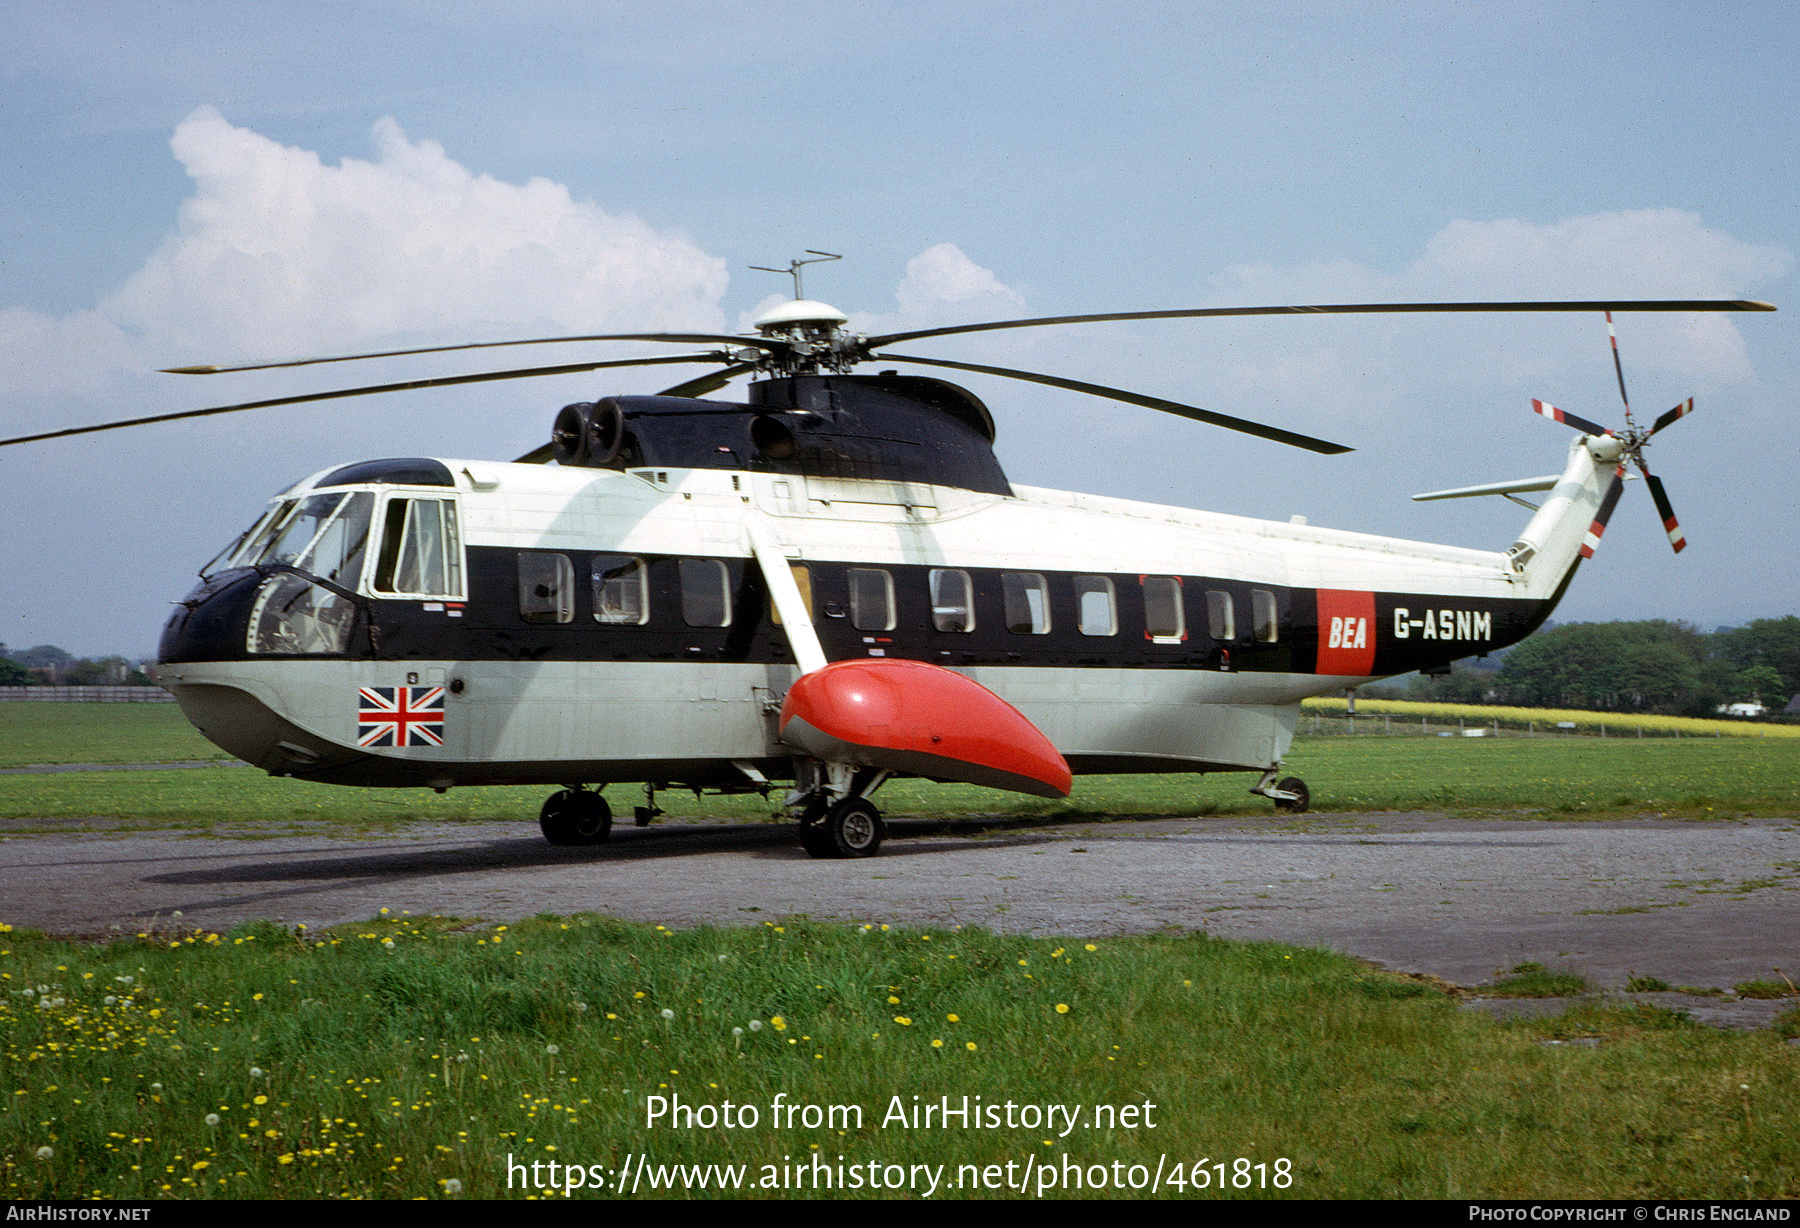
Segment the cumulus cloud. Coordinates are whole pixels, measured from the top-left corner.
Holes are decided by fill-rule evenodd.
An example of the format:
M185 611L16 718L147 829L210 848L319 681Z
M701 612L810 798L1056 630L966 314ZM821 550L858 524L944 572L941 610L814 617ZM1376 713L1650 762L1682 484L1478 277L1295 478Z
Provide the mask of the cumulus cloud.
M637 217L607 212L545 178L514 185L464 168L432 140L412 141L391 117L373 126L374 158L327 165L312 151L288 147L230 123L211 107L201 107L176 128L171 147L194 181L194 194L182 206L178 228L119 292L102 305L103 314L160 346L209 356L273 356L359 347L381 339L466 339L495 327L528 334L677 328L718 331L727 276L724 262L680 234L656 230Z
M1783 247L1749 244L1704 226L1697 215L1680 209L1606 212L1542 224L1513 219L1451 222L1427 240L1420 254L1395 273L1348 261L1234 266L1213 279L1209 301L1220 305L1260 303L1754 297L1756 288L1788 272L1794 257ZM1596 349L1590 321L1582 317L1500 318L1412 317L1369 318L1334 325L1333 344L1308 349L1239 358L1229 371L1246 388L1291 395L1330 396L1352 377L1379 383L1388 390L1380 401L1425 381L1461 376L1525 380L1543 378L1570 366L1611 366ZM1620 329L1628 370L1680 374L1687 389L1713 388L1754 378L1739 329L1727 314L1644 314L1620 317Z
M1025 296L1001 282L994 273L970 260L954 243L936 244L908 261L905 276L895 293L902 319L942 325L1007 318L1024 312Z

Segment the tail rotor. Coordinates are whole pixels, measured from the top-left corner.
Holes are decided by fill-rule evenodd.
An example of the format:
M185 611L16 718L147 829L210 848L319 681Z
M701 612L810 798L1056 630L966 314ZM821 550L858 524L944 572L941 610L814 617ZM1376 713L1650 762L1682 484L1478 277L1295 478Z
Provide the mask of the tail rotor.
M1678 553L1685 548L1686 542L1662 481L1650 472L1643 456L1643 450L1653 436L1693 411L1694 402L1692 397L1659 416L1648 429L1637 426L1632 414L1611 313L1605 313L1610 348L1625 416L1623 431L1615 431L1536 399L1532 402L1534 411L1590 436L1610 436L1621 443L1621 462L1581 548L1583 558L1591 558L1620 495L1626 470L1625 461L1635 464L1645 479L1664 531L1674 551Z

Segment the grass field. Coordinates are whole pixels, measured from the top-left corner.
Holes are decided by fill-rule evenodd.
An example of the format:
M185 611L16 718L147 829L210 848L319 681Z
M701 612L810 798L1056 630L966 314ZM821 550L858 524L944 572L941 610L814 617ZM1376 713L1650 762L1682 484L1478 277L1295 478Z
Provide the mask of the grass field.
M10 1110L0 1118L0 1196L15 1198L515 1197L562 1194L646 1197L854 1197L1755 1198L1800 1196L1800 1067L1776 1033L1719 1034L1647 1005L1506 1025L1463 1011L1438 991L1328 953L1178 934L1061 942L964 930L815 925L799 918L730 930L674 930L577 915L502 926L396 916L299 937L262 923L224 935L166 930L101 947L0 934L0 1026ZM944 1104L985 1110L971 1119L913 1116Z

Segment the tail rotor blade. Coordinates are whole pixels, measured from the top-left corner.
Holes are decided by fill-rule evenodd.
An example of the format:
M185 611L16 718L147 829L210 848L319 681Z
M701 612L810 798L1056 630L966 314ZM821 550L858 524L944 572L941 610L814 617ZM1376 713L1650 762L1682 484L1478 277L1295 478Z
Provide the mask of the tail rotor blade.
M1625 469L1622 464L1616 470L1612 481L1597 510L1593 521L1584 537L1579 553L1583 559L1592 558L1599 544L1611 515L1622 493Z
M1604 312L1615 372L1626 416L1627 427L1631 426L1631 409L1622 370L1622 365L1611 310Z
M1673 550L1678 553L1685 548L1686 541L1665 491L1663 482L1640 464L1656 508L1657 513Z
M1652 427L1650 432L1651 436L1662 430L1693 411L1694 407L1694 399L1690 398L1658 417Z
M1591 436L1605 436L1614 434L1611 430L1540 400L1534 398L1532 402L1534 412Z

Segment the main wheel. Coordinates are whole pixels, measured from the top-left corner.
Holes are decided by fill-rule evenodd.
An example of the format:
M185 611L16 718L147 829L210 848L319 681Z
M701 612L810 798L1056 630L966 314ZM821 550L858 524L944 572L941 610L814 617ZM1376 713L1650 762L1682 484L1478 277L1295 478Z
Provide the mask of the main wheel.
M601 794L585 790L563 790L547 799L540 812L540 826L546 840L555 846L575 846L597 844L605 841L610 835L612 816L609 804Z
M1280 781L1275 787L1280 791L1295 795L1291 800L1277 799L1273 802L1277 810L1294 813L1304 813L1309 809L1310 797L1308 788L1300 778L1290 777Z
M885 827L878 809L863 798L850 798L837 803L826 813L822 825L822 835L830 850L830 855L842 858L860 858L872 856L878 852L885 834Z

